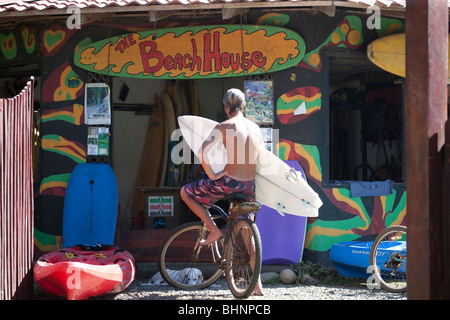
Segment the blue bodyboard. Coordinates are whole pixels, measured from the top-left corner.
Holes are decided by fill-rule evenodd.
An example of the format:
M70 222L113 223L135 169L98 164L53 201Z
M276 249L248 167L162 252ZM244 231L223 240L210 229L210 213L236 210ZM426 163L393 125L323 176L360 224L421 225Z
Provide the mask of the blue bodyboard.
M113 244L117 219L118 201L118 195L117 182L113 171L110 165L106 164L100 164L91 163L87 164L80 164L75 168L70 177L65 194L63 217L63 247L68 247L80 244L85 245L92 245L96 244L109 245Z

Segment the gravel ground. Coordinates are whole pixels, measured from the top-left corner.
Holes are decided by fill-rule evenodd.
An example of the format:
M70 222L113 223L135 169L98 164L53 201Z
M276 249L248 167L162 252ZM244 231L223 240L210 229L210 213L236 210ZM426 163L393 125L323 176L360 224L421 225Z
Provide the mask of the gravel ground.
M246 299L250 301L257 300L406 300L406 294L397 294L391 293L381 290L371 290L367 288L362 284L358 286L356 285L306 285L298 284L292 285L272 284L263 286L264 296L252 296ZM127 289L119 294L96 298L100 300L236 300L230 292L224 279L220 279L217 283L206 289L191 291L178 290L168 286L141 286L148 281L137 279Z
M368 289L364 280L348 280L338 284L328 283L324 284L317 280L315 284L306 284L298 283L291 285L285 285L278 281L272 282L269 284L263 284L264 296L251 296L245 301L284 300L282 301L293 300L406 300L406 293L390 293L383 290L373 289ZM152 265L138 265L135 279L131 285L121 293L93 298L92 300L174 300L185 301L208 300L227 301L236 300L228 288L225 277L221 277L217 282L207 289L188 291L176 289L166 285L148 285L150 279L157 271L156 266ZM35 286L35 300L61 300L61 298L50 296ZM263 269L263 272L274 272L278 273L288 266L269 266Z
M330 283L324 284L316 280L314 284L304 284L298 283L291 285L285 285L278 281L272 282L269 284L263 284L264 296L250 296L247 301L264 300L406 300L406 293L390 293L383 290L375 289L368 289L364 279L351 279L342 282L344 284L336 284ZM120 293L113 295L102 297L98 297L99 300L236 300L228 288L226 280L223 276L214 284L210 287L205 289L190 291L175 289L170 286L152 285L147 285L151 276L157 272L156 267L138 266L136 279L127 289ZM263 266L263 273L278 273L289 266Z

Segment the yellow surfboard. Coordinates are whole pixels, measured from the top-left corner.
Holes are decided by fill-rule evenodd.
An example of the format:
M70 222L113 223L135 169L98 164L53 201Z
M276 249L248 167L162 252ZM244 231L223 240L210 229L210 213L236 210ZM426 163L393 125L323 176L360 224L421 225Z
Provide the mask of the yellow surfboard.
M377 39L370 43L367 48L367 53L369 60L382 69L389 72L402 77L405 77L406 73L405 46L405 34L403 33L385 36Z

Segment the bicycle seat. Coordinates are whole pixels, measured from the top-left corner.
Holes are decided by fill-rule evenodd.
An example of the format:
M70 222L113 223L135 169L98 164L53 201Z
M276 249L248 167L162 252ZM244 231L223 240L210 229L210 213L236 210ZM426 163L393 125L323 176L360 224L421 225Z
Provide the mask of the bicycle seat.
M233 214L241 215L245 214L259 210L262 205L262 204L255 202L251 202L247 201L249 200L248 196L241 193L234 193L226 196L225 199L226 199L234 204L230 209L228 213Z

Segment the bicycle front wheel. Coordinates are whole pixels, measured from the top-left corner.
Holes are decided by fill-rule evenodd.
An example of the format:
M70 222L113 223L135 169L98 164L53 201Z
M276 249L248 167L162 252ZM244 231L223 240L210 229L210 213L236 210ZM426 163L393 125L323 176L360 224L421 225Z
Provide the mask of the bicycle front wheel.
M387 228L377 236L372 245L370 256L370 264L372 267L373 274L376 280L384 290L397 293L407 291L407 285L406 275L407 245L406 236L407 234L406 227L402 226L392 226Z
M262 260L262 249L259 231L255 223L247 219L243 219L238 221L231 231L232 235L228 240L226 247L225 257L226 263L226 277L230 290L235 297L240 298L246 298L252 294L259 280Z
M218 280L222 273L218 266L215 262L218 258L213 246L204 247L199 244L200 240L204 239L207 235L208 231L207 227L201 222L189 222L178 227L171 231L164 240L160 248L158 255L158 267L161 275L167 283L176 288L188 290L206 288ZM222 238L221 241L217 241L218 246L222 247Z

